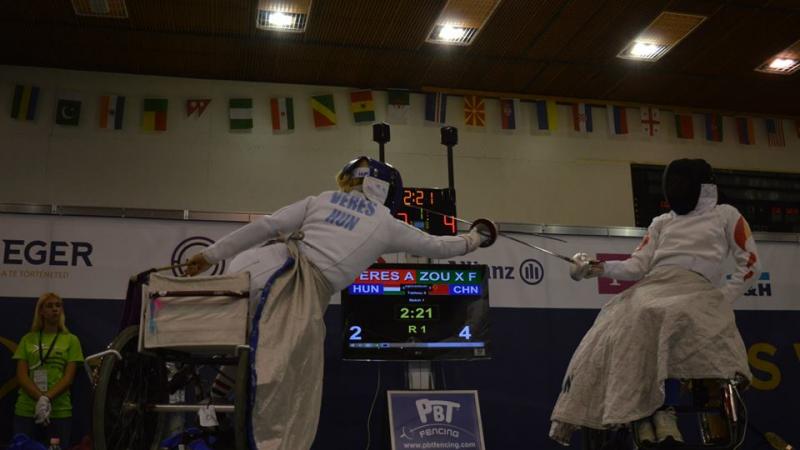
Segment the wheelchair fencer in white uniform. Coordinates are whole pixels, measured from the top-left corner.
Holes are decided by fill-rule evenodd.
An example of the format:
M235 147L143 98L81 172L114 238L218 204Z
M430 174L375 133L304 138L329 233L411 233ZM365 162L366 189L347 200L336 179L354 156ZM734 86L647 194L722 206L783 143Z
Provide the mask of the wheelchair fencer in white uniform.
M250 344L254 351L251 357L251 448L262 450L301 450L310 448L315 436L320 413L325 329L323 315L331 295L352 283L356 276L385 254L404 252L432 258L445 258L462 255L493 243L497 234L494 224L487 220L478 220L468 233L457 236L432 236L393 217L394 209L402 203L402 184L400 173L390 165L365 157L359 157L346 165L337 176L338 191L327 191L286 206L231 233L189 260L188 274L195 275L222 260L233 257L230 271L248 271L251 276L251 323ZM276 239L283 240L263 247L264 242Z
M561 391L551 416L550 438L568 446L571 433L579 428L602 430L632 424L637 441L646 443L683 442L674 411L665 406L665 380L743 380L746 385L752 377L745 347L736 325L732 305L758 278L760 263L754 240L746 220L733 206L716 204L718 196L711 168L704 160L675 160L666 167L663 178L663 191L672 211L654 218L638 247L626 261L597 262L585 254L577 254L570 273L574 280L601 276L622 280L637 280L636 284L614 297L605 305L575 351L566 372ZM729 254L736 264L733 271L725 280L722 263ZM720 420L723 415L706 415L705 422ZM736 419L734 410L724 419Z

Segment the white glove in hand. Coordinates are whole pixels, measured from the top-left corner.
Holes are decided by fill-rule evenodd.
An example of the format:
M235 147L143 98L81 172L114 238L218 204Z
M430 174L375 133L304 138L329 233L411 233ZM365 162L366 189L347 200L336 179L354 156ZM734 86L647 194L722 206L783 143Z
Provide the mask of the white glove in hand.
M482 237L480 233L477 228L472 228L468 233L460 235L466 239L467 243L467 249L469 253L479 248L482 242Z
M573 280L579 281L582 279L586 279L596 277L602 275L604 271L602 263L591 259L588 254L580 252L574 255L573 258L574 263L570 265L570 275Z
M35 416L34 416L36 424L47 425L50 423L50 416L52 408L50 400L47 396L43 395L38 398L35 408Z

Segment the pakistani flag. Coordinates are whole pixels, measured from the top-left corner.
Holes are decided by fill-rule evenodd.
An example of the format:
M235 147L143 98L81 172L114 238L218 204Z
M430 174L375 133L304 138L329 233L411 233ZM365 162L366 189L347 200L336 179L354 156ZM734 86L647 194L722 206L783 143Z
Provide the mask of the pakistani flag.
M252 111L252 99L248 98L242 98L238 99L229 99L229 108L230 130L248 130L253 128Z
M82 102L75 98L59 98L57 102L55 123L59 125L70 126L79 126L81 107Z

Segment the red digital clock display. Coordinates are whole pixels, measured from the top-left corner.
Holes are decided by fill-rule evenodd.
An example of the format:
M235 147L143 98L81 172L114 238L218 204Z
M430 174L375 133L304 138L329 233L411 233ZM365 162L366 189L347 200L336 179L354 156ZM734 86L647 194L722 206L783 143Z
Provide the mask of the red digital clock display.
M420 188L406 187L403 194L403 204L394 215L401 220L434 235L455 235L457 231L456 221L455 192L446 188Z

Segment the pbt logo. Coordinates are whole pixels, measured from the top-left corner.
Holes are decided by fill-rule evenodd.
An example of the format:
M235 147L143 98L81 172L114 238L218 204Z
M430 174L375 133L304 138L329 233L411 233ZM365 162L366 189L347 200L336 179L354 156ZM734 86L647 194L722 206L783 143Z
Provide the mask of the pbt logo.
M456 402L440 400L419 399L415 402L421 424L428 423L429 417L431 415L434 422L441 422L452 423L453 410L460 408L460 403Z

